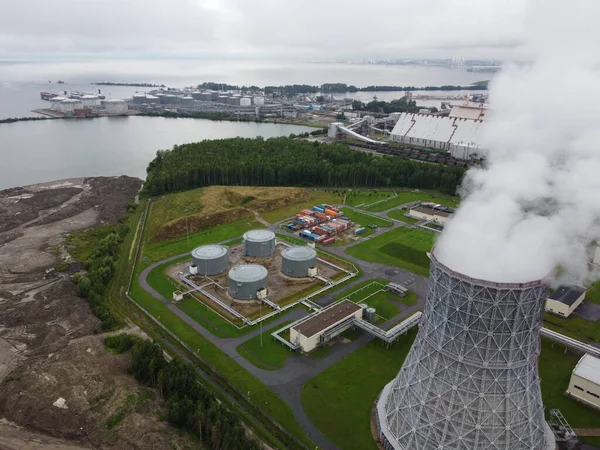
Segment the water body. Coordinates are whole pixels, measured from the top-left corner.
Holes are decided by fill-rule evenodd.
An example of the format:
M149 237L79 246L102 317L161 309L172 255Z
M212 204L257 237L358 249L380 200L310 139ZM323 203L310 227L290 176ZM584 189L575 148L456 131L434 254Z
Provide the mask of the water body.
M144 178L147 165L159 149L171 149L173 145L209 139L262 136L267 138L314 130L314 128L280 124L224 122L197 119L133 117L102 118L77 120L54 120L0 124L0 189L66 178L104 175L108 176L124 174Z

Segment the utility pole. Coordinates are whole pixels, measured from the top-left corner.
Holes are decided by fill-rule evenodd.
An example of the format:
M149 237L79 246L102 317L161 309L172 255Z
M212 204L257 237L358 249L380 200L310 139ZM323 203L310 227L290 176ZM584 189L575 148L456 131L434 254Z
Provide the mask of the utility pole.
M259 310L259 314L260 324L259 322L260 330L260 345L261 349L263 347L262 332L262 300L260 300Z

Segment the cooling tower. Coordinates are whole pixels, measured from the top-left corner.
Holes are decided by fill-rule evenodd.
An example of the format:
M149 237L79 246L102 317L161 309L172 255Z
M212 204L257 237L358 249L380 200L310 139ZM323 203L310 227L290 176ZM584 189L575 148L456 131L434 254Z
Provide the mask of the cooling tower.
M538 374L537 358L540 351L539 330L541 326L542 310L547 294L547 284L544 280L521 284L498 283L473 279L453 271L439 262L432 253L428 294L424 314L415 342L396 378L383 389L377 405L377 416L380 439L387 450L548 450L556 448L552 432L545 421Z

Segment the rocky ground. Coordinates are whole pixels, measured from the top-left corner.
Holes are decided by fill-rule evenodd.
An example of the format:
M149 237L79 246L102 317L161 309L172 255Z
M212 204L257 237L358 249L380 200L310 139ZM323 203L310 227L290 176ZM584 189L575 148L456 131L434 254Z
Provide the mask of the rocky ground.
M77 297L69 273L56 273L51 267L68 258L64 245L65 234L99 225L114 223L126 213L127 201L133 199L142 182L138 179L127 177L98 177L82 179L72 179L0 191L0 449L150 449L176 449L195 448L195 444L161 420L163 405L155 392L138 385L127 372L128 356L109 354L104 347L98 320L93 315L86 300ZM75 263L71 270L79 270Z

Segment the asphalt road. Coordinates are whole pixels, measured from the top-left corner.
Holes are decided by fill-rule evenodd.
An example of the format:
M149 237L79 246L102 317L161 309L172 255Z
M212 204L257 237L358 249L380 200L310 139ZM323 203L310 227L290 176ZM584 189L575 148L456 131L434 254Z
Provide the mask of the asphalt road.
M242 367L282 397L290 406L297 421L311 439L323 450L334 450L339 448L326 438L313 424L304 411L301 399L302 386L309 380L327 369L370 341L373 337L365 333L350 344L333 346L325 358L317 360L293 353L281 369L272 371L260 369L241 356L237 351L237 346L261 333L259 328L240 337L232 338L218 338L199 324L155 290L148 284L147 277L151 270L160 265L187 255L188 251L152 264L143 270L138 279L140 286L206 339L218 347L230 357L237 361ZM359 261L343 251L354 243L344 246L327 248L328 252L339 256L354 263L362 269L364 276L345 285L345 290L369 278L382 278L405 285L418 296L418 304L403 309L390 323L397 323L419 310L423 310L427 289L427 279L399 268L371 262ZM286 321L296 320L308 314L303 310L296 309L282 315L268 325L270 329ZM319 298L316 303L325 306L333 302L334 296L340 292L334 292ZM407 224L391 219L395 223L391 228L377 229L375 233L364 239L369 239L393 228ZM275 232L282 232L278 222L267 227ZM387 218L384 213L372 213Z

